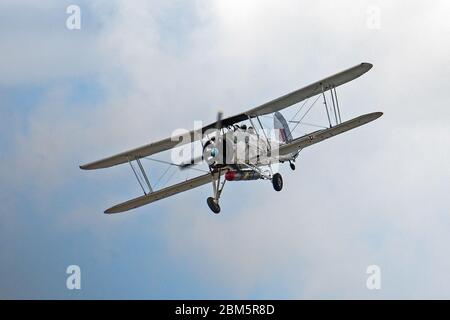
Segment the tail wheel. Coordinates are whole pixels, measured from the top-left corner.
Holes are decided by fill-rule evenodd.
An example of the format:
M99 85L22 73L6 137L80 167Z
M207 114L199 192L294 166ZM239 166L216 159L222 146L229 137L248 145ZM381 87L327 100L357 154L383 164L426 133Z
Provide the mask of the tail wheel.
M292 171L295 171L296 167L294 163L292 162L290 162L290 167Z
M219 205L213 197L208 197L207 199L207 203L212 212L214 212L216 214L220 213L220 209L221 210Z
M272 182L274 190L278 192L282 190L283 186L283 180L281 174L277 173L275 174L274 174L272 178Z

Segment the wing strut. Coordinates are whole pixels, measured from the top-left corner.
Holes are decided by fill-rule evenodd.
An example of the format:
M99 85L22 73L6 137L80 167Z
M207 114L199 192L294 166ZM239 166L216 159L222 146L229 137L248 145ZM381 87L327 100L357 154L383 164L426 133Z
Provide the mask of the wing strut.
M325 90L323 86L322 87L322 93L323 101L326 111L329 124L329 128L333 128L332 120L332 118L334 115L335 125L338 125L342 123L339 105L336 89L334 86L331 87L327 90ZM329 107L327 102L326 95L326 91L330 92L331 98L332 106Z
M139 157L136 157L135 160L138 165L140 172L141 175L138 175L132 163L128 157L128 161L137 180L140 186L144 193L144 195L146 195L153 192L150 182L146 174ZM142 179L143 179L147 185L149 190L147 193L146 191L141 180Z
M322 87L322 93L324 104L326 111L329 124L329 127L332 128L332 125L329 112L326 98L325 93L323 86Z
M333 87L330 91L332 102L333 108L336 124L338 124L339 123L338 118L337 110L335 102L333 89Z
M336 87L333 87L332 94L332 98L333 96L333 90L334 92L335 99L337 111L338 112L339 124L343 122L342 121L340 111L338 100L337 91L336 92ZM334 100L333 103L334 105Z

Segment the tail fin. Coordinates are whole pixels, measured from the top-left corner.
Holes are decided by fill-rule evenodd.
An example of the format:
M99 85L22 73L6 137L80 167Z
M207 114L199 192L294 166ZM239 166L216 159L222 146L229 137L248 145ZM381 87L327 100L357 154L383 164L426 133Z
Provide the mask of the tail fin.
M283 116L280 112L275 112L274 115L274 128L275 130L279 129L279 141L283 143L288 143L293 140L292 135L287 122Z

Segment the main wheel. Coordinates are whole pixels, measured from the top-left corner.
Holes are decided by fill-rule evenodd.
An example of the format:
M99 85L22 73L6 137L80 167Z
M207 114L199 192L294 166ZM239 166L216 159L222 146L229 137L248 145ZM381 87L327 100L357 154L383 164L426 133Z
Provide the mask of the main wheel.
M207 198L207 203L212 212L214 212L216 214L220 213L220 209L221 210L219 205L215 200L214 198L210 197Z
M283 180L281 174L277 173L275 174L274 174L272 178L272 182L274 190L278 192L282 190L283 186Z

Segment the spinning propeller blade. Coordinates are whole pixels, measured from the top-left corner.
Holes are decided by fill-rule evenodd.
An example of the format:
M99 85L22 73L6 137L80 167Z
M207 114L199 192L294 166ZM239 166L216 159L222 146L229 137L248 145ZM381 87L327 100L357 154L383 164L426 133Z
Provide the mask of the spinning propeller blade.
M190 163L185 163L180 165L180 168L181 170L188 169L193 166L200 163L204 160L203 157L203 153L201 156L194 158L191 159ZM215 129L216 127L217 131L218 133L222 126L223 113L220 109L217 114L217 119ZM217 132L216 135L218 134Z
M216 128L218 130L220 130L222 127L223 112L222 111L218 111L217 117Z

